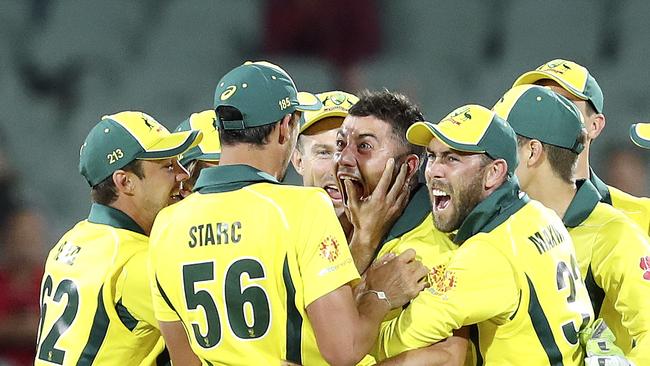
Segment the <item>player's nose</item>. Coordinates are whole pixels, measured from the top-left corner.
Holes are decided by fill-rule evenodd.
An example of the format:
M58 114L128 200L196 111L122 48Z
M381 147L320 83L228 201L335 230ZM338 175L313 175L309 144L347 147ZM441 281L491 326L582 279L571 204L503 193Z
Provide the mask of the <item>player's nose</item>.
M341 151L337 152L335 158L337 165L350 166L356 166L356 157L354 149L352 145L348 143Z
M181 182L188 179L189 177L189 172L177 161L179 160L175 160L174 167L176 175L176 180L177 182Z

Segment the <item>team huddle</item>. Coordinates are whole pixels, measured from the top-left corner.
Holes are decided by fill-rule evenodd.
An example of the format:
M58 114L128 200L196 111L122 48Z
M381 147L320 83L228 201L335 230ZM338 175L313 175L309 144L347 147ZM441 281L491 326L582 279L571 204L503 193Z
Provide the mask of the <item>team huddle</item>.
M127 111L105 116L92 128L80 150L79 171L92 188L90 215L65 234L49 253L41 288L41 312L35 365L500 365L650 365L650 198L635 197L603 183L589 166L589 148L605 127L604 94L586 67L558 58L520 76L492 108L470 104L455 109L434 123L427 121L417 106L404 95L384 89L353 94L336 90L315 94L298 91L291 77L279 66L266 62L247 62L224 75L216 86L213 109L193 114L172 132L146 113ZM630 139L639 147L650 149L650 124L638 123L630 127ZM281 184L290 163L302 177L303 186Z

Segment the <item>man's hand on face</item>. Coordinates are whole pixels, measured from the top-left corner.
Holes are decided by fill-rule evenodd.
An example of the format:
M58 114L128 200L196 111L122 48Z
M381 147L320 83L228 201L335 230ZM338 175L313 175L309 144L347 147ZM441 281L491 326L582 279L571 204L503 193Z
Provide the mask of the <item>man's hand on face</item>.
M376 293L381 291L385 296L387 301L392 309L399 308L417 296L424 288L429 287L425 277L429 271L420 261L416 259L416 254L413 249L409 249L398 256L392 254L384 256L374 263L366 272L360 288L355 293L362 297L370 292Z
M395 160L391 158L387 162L381 177L375 189L368 197L361 199L353 185L349 180L344 180L345 188L349 195L346 207L346 214L354 228L353 237L351 241L351 248L354 256L355 252L360 253L355 259L358 268L362 273L370 262L380 241L390 229L394 223L401 215L408 202L409 194L409 183L407 179L407 167L405 163L400 166L399 171L393 183L391 183L395 168Z

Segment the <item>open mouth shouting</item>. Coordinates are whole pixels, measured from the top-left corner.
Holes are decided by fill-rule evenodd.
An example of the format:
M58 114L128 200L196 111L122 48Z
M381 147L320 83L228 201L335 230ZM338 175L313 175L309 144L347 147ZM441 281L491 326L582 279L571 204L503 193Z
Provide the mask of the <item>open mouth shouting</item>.
M448 208L451 202L451 197L448 193L441 189L433 188L431 191L432 200L434 213L441 212Z
M341 202L342 200L342 196L341 192L338 187L335 183L329 183L322 187L324 189L331 199L333 201Z
M354 187L356 195L359 199L363 199L369 196L369 194L363 181L359 177L352 175L344 173L338 173L337 176L339 183L339 187L341 198L345 206L348 206L349 202L350 194L347 190L345 183L345 181L349 181L352 185Z

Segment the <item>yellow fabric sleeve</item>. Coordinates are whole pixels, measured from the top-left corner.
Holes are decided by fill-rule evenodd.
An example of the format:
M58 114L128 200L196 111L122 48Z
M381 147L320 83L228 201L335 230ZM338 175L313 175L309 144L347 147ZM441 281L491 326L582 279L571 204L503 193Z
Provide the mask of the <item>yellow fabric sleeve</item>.
M434 267L430 274L431 287L419 294L397 318L382 324L374 354L377 359L383 359L391 357L408 350L427 346L451 336L453 331L465 325L473 324L490 319L496 322L504 322L516 310L519 299L519 290L516 283L514 270L508 260L498 250L488 243L471 239L458 249L448 264Z
M354 280L360 278L351 256L345 236L329 199L323 192L318 194L308 195L309 202L305 202L305 216L311 220L305 220L301 228L301 234L300 238L304 238L297 246L298 263L303 283L305 307L317 299Z
M637 365L650 365L650 335L650 282L650 263L644 267L644 260L650 261L650 246L647 236L635 227L626 219L610 223L599 234L593 247L591 266L595 282L604 290L607 298L612 300L617 313L621 315L622 324L636 342L636 347L626 356Z
M147 269L154 313L157 320L166 322L181 321L178 315L166 302L158 287L156 275L158 270L157 261L157 256L161 255L160 251L156 251L155 245L160 239L164 232L164 228L167 227L167 209L163 209L156 218L151 232L148 259Z
M131 314L138 320L146 322L156 328L160 328L154 314L147 267L147 252L143 251L134 255L126 264L123 269L121 276L124 280L118 282L122 282L121 291L121 296L117 297Z

